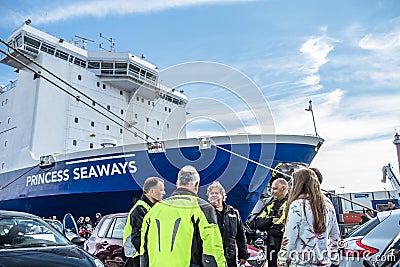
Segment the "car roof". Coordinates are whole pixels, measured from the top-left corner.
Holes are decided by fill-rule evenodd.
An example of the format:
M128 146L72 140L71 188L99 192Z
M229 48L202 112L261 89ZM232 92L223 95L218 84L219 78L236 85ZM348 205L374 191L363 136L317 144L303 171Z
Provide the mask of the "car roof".
M125 213L116 213L104 215L103 217L120 217L127 216L128 214L128 212L123 212Z
M16 211L2 210L0 210L0 216L17 216L33 218L41 218L37 216L29 213Z
M377 216L380 222L381 221L382 221L388 217L388 216L393 215L397 216L400 215L400 209L395 209L397 210L385 211L379 212L378 211Z

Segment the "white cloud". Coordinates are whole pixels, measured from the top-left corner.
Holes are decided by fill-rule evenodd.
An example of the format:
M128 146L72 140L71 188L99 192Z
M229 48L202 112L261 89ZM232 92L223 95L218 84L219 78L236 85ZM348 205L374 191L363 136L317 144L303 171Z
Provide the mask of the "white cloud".
M327 57L330 51L331 51L335 48L331 43L330 39L322 37L312 37L307 40L300 48L300 52L305 55L308 60L309 60L308 64L304 66L305 71L309 71L310 75L318 72L320 67L328 62Z
M156 12L168 9L211 4L220 4L236 2L251 2L256 0L154 0L150 1L146 0L134 0L130 1L122 0L107 1L103 0L101 1L79 2L64 4L60 7L54 8L52 9L41 6L40 9L33 10L29 13L9 12L8 16L3 17L2 21L13 21L15 24L19 24L27 18L29 18L37 25L49 23L69 19L74 17L91 16L102 17L108 15L122 14L145 13Z
M374 35L372 34L368 34L362 38L359 42L359 46L364 49L376 51L388 50L400 47L400 31L396 32L393 32L385 34Z

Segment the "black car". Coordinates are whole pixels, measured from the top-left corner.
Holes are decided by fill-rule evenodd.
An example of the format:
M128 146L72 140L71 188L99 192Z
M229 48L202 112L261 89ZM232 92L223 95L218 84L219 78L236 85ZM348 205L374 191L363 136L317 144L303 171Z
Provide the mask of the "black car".
M73 238L70 242L66 237L53 227L42 219L37 216L22 212L6 211L0 210L0 267L16 267L25 266L36 267L71 266L82 267L86 266L95 267L104 267L102 262L85 251L74 243L80 244L83 240L79 237Z

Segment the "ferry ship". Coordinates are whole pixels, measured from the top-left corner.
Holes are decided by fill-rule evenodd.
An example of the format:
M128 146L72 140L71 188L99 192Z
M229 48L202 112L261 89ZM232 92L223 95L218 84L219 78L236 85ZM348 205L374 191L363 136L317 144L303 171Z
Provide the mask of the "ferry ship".
M111 213L128 211L134 201L140 197L143 181L150 176L163 177L168 195L174 188L178 171L185 165L192 165L199 171L201 178L199 196L204 197L208 185L218 179L227 190L227 202L237 208L245 220L275 173L289 173L299 166L308 166L317 153L324 140L317 136L262 134L244 134L191 138L187 138L181 129L186 123L188 99L183 92L163 85L159 79L159 72L156 66L145 60L143 56L111 51L91 51L46 33L25 23L3 43L8 47L0 59L2 63L14 68L17 79L0 88L0 209L24 211L45 217L55 215L60 217L68 212L76 216L90 216L96 212Z

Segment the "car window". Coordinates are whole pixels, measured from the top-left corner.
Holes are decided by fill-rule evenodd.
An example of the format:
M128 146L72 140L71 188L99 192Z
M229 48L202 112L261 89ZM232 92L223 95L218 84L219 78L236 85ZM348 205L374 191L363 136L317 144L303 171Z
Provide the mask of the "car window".
M4 249L19 247L17 248L26 247L35 247L69 245L69 242L62 234L42 220L33 218L23 217L15 216L17 217L12 217L0 218L0 248L6 248Z
M109 238L122 239L123 237L124 226L125 226L127 218L125 217L117 217L116 219L115 217L110 228L107 234L107 238Z
M112 220L112 218L106 218L103 222L98 232L98 236L100 237L104 237L106 233L110 223Z
M376 227L380 222L376 216L375 218L374 218L367 222L365 224L351 232L348 237L363 236L367 235L370 231Z

